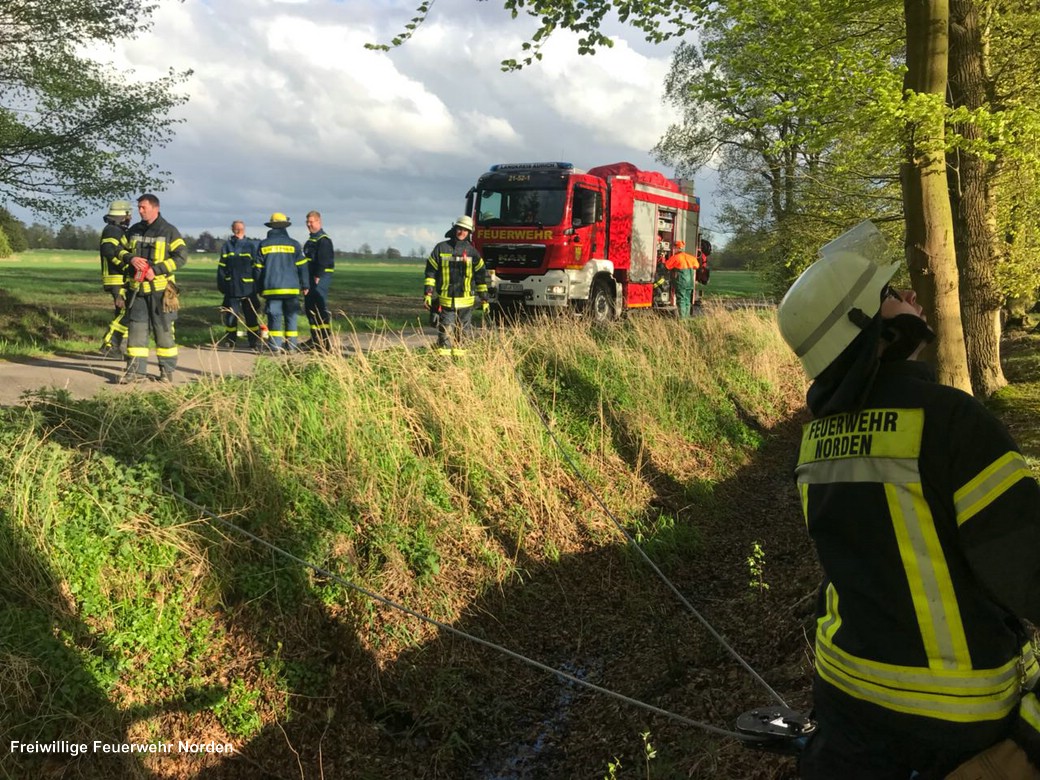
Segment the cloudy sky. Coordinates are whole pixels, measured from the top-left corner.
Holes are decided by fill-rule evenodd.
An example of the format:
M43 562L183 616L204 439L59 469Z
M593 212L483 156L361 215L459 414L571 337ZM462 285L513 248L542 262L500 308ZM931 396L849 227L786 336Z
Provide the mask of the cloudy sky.
M306 211L318 208L337 248L351 250L367 242L376 252L390 245L406 252L430 248L462 210L466 191L492 162L566 160L582 168L623 160L672 175L648 154L670 122L661 96L673 45L651 46L618 24L607 29L618 36L614 47L591 56L577 56L574 35L555 34L544 49L544 60L517 73L501 73L500 60L520 56L522 43L536 27L534 19L511 19L499 0L438 0L420 30L402 47L384 53L364 49L365 42L388 42L415 14L416 0L162 0L151 32L104 55L142 79L164 74L170 67L195 71L182 89L191 99L175 113L185 119L169 147L156 151L155 162L174 177L161 196L163 214L188 235L206 230L223 237L233 217L245 219L249 235L263 235L262 224L274 210L288 213L295 225L289 232L302 240ZM710 176L695 179L707 228L713 216Z

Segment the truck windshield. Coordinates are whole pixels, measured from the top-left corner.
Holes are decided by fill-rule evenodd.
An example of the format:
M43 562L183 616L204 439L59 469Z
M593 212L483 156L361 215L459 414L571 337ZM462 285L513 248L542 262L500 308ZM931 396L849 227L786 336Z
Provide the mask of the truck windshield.
M510 226L556 226L562 222L566 197L566 191L562 189L484 189L479 191L477 206L479 217L479 224L483 226L501 225Z

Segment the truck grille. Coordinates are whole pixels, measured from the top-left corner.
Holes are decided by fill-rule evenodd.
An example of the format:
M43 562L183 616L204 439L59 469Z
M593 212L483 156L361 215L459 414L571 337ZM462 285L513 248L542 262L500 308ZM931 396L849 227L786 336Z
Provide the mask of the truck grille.
M482 251L486 266L490 269L538 269L543 266L546 248L542 246L522 246L486 245Z

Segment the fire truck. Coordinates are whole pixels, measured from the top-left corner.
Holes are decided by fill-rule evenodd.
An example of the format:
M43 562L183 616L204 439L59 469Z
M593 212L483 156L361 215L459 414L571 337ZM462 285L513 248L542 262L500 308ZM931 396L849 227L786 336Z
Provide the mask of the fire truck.
M599 321L611 320L626 310L653 307L658 252L671 253L676 240L695 247L699 237L699 201L689 180L672 180L657 172L643 171L625 161L582 171L569 162L493 164L467 195L467 210L475 224L473 240L491 273L490 294L504 309L517 306L555 308L573 307Z

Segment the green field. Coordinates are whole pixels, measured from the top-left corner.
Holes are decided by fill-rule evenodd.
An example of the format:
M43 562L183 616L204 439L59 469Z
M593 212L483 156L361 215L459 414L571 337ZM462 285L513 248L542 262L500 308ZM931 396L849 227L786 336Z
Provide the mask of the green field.
M0 261L0 355L63 351L89 351L97 348L111 318L110 297L101 289L99 256L91 251L31 250ZM365 261L338 259L329 303L336 330L367 332L388 329L397 331L420 326L425 320L422 302L423 261L413 259ZM218 313L222 298L215 286L217 256L210 254L193 254L177 276L182 290L182 307L177 324L178 341L183 345L194 346L214 343L224 333ZM762 299L764 288L754 273L743 271L713 271L710 284L703 289L706 301L715 298ZM306 334L306 322L301 317L301 332Z

